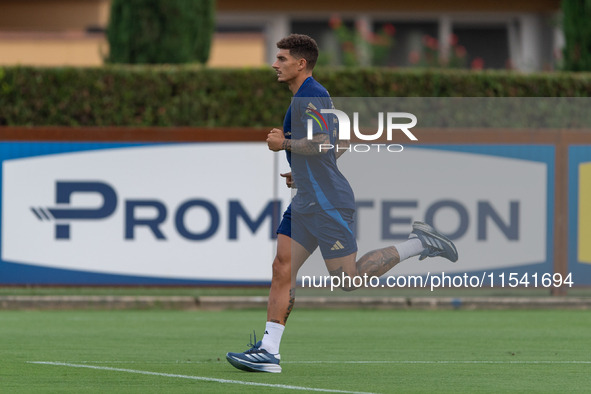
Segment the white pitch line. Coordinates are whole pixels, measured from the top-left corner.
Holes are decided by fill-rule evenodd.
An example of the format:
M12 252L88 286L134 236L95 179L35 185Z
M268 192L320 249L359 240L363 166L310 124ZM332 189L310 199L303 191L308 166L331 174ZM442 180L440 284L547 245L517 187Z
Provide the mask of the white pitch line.
M181 361L152 361L154 360L146 361L111 361L98 360L94 361L76 361L72 362L60 361L59 362L64 363L68 363L89 364L219 364L224 364L228 361ZM43 363L40 361L30 361L27 363Z
M532 361L518 360L512 361L508 360L502 361L461 361L457 360L453 361L417 361L403 360L401 361L387 360L381 361L282 361L282 364L371 364L591 364L591 361L554 361L550 360L544 361ZM94 361L76 361L71 363L88 364L225 364L226 360L214 361L155 361L151 360L141 361L126 361L116 360L110 361L96 360ZM41 361L32 361L28 363L48 363ZM68 362L59 361L62 363L68 364Z
M282 364L288 363L297 364L591 364L591 361L283 361Z
M325 389L297 386L277 384L272 384L242 381L203 377L187 375L172 374L126 369L107 367L57 362L37 361L30 361L27 363L73 367L78 368L85 368L110 371L134 373L138 374L169 377L188 379L213 382L229 384L235 384L251 386L259 386L306 391L323 392L333 393L354 394L377 394L374 393Z

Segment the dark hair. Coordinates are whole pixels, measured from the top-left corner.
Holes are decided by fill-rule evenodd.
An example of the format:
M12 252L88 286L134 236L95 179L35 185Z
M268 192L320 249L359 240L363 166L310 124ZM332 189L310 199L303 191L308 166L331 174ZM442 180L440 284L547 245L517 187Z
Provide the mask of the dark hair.
M317 62L319 51L316 41L307 35L297 34L292 34L276 43L279 49L288 49L291 56L301 60L301 58L306 59L307 69L312 70Z

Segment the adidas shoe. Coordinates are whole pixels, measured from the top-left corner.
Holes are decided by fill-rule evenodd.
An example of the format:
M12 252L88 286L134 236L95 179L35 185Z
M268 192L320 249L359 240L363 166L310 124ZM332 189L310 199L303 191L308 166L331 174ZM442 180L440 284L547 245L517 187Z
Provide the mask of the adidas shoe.
M261 341L256 342L256 334L255 336L255 344L249 343L250 349L242 353L227 353L226 356L227 361L236 368L242 370L250 372L261 372L280 373L282 370L280 364L280 355L276 354L274 355L269 353L264 349L260 349Z
M415 221L413 224L413 230L410 234L415 234L420 240L425 249L420 255L419 260L423 260L428 257L435 257L439 256L445 258L455 263L458 259L458 253L456 248L452 241L449 238L435 230L432 226L422 222Z

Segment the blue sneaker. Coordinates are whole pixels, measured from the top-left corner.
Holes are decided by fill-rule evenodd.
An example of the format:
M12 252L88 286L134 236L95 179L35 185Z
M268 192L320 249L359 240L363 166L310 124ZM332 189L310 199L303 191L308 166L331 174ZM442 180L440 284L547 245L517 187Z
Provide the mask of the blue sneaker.
M413 230L410 234L415 234L420 240L425 249L420 255L419 260L423 260L428 257L443 257L455 263L458 259L458 253L456 247L450 239L437 231L431 226L423 222L415 221L413 224Z
M280 373L282 370L280 364L280 355L278 354L273 355L269 353L264 349L260 348L262 341L256 342L256 334L255 336L255 344L249 343L250 349L242 353L227 353L226 356L227 361L236 368L242 370L250 372L261 372Z

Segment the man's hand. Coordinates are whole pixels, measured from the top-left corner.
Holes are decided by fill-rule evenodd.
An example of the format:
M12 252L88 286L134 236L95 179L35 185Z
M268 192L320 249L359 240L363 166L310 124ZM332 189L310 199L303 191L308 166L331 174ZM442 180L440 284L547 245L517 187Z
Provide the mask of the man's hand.
M284 133L281 129L274 128L269 133L266 141L270 150L277 152L283 150L283 142L285 139Z
M293 181L292 174L291 172L287 172L289 173L280 174L280 176L286 178L286 184L288 188L295 188L295 182Z

